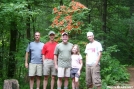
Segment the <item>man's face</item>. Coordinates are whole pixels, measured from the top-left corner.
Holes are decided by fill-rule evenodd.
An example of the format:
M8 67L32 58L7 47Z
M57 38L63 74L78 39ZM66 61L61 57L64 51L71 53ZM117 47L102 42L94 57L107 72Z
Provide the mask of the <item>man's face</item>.
M40 40L40 34L41 33L37 32L35 34L35 40L38 41Z
M51 41L53 41L55 37L55 34L50 34L49 37Z
M92 35L88 36L87 35L87 39L91 42L93 42L94 38L94 36Z
M68 41L68 35L63 35L62 37L62 41L63 43L67 43Z

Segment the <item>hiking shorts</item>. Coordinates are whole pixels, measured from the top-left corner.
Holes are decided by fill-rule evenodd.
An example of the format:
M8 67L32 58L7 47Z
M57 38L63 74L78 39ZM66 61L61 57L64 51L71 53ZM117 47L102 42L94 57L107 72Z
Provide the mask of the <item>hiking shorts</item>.
M66 68L58 67L58 77L70 77L70 69L72 68Z
M56 70L54 64L54 60L50 59L45 59L43 63L43 75L45 76L46 74L46 76L51 74L52 75L56 76L57 75Z
M29 76L42 76L42 64L37 64L29 63Z
M101 86L101 82L100 69L100 65L92 66L90 66L86 64L86 85L89 86L93 85L97 86Z

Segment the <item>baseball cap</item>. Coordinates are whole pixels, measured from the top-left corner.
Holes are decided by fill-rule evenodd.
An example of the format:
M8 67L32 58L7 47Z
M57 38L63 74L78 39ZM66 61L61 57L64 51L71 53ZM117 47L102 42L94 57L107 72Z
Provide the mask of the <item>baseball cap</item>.
M69 34L67 32L63 32L62 35L62 36L67 35Z
M53 31L49 31L48 35L53 34L55 35L55 32Z
M93 36L94 35L93 32L87 32L87 36Z

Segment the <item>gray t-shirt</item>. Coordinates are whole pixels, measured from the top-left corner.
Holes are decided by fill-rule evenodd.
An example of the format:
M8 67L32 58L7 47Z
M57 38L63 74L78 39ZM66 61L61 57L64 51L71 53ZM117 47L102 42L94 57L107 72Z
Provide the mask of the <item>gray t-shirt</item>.
M54 54L56 54L58 57L58 67L69 68L71 67L71 52L73 44L68 42L69 43L65 44L62 42L58 44L55 49Z
M30 63L39 64L43 63L42 62L42 48L43 50L44 43L40 42L37 42L33 41L35 42L30 42L27 47L26 52L29 52L30 54Z

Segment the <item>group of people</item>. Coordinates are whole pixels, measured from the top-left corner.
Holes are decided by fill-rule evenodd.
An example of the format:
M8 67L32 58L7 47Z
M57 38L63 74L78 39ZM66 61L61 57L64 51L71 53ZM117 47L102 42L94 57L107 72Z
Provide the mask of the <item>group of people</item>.
M33 89L34 85L34 80L36 77L36 89L40 89L40 84L42 73L44 77L43 84L43 89L48 89L47 87L49 75L51 75L51 89L55 89L54 87L56 75L58 77L57 84L57 89L61 89L63 78L64 80L64 89L68 89L68 81L71 76L72 80L72 89L79 89L79 79L81 72L82 67L83 65L82 56L80 53L80 49L78 45L76 44L73 45L72 43L68 42L69 38L69 36L67 32L63 32L61 35L62 42L60 43L55 42L55 33L54 31L50 31L48 34L49 38L49 41L44 44L45 43L40 42L40 33L38 32L35 33L35 39L34 41L29 43L26 50L25 59L25 67L28 68L29 72L30 84L30 89ZM93 32L87 32L87 38L90 42L86 45L85 51L86 55L86 81L87 89L91 88L95 86L98 88L96 89L101 89L101 85L100 66L100 61L102 49L102 45L98 41L94 40L94 36Z

